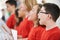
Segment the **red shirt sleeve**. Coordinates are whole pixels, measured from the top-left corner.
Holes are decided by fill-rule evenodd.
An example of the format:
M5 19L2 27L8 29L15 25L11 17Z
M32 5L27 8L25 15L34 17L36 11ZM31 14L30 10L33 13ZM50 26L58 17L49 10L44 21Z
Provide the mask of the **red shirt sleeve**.
M47 40L60 40L60 33L56 33L54 34L49 36Z
M36 40L36 32L34 28L32 28L29 34L28 39L29 40Z
M17 30L17 35L20 35L19 27L17 25L15 28L16 32Z
M10 16L6 22L6 23L8 27L13 29L16 22L14 13L13 15Z
M22 21L19 27L20 35L22 35L23 39L24 38L28 37L28 35L30 31L33 26L33 23L28 21L27 19L26 19Z
M28 39L29 40L40 40L41 36L41 35L44 30L42 27L39 26L35 28L33 27L29 34Z

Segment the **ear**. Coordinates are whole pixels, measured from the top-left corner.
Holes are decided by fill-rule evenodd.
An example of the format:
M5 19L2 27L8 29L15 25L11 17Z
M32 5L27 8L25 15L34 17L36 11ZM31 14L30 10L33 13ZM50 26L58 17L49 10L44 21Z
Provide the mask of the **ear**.
M48 19L51 19L52 18L51 14L48 14Z

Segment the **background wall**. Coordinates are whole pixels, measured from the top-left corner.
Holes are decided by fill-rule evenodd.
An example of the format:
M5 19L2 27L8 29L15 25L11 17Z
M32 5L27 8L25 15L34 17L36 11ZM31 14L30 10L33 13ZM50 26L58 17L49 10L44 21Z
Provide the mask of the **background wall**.
M2 15L1 9L6 9L6 6L5 1L7 0L0 0L0 19ZM60 0L45 0L45 2L49 3L47 2L52 3L54 3L58 5L60 8L60 2L59 4ZM40 5L42 2L42 0L37 0L37 1Z

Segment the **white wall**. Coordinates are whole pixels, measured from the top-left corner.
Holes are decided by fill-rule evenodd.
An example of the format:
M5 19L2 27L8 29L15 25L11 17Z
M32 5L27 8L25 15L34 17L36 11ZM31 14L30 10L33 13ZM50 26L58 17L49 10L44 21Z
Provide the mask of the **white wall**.
M2 15L1 9L6 9L5 1L7 0L0 0L0 17L1 19Z
M45 0L46 3L54 3L58 5L60 8L60 0ZM37 0L38 3L42 3L42 0Z
M44 0L48 3L54 3L58 5L60 8L60 0Z
M39 4L42 4L42 0L37 0L38 5Z
M6 9L5 1L7 0L0 0L0 19L2 15L1 10L2 9ZM45 2L49 3L47 2L52 3L54 3L58 5L60 8L60 2L59 4L60 0L45 0ZM42 2L42 0L37 0L37 2L41 4Z

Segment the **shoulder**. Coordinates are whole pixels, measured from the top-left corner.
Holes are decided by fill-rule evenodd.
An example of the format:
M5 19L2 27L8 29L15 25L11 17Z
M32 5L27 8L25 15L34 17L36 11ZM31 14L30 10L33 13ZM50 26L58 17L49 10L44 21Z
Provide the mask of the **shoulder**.
M11 19L15 17L15 14L13 14L7 19Z
M53 39L57 40L60 40L60 33L58 32L56 33L51 34L48 38L48 40L55 40Z
M44 31L44 29L42 27L38 26L39 27L34 27L31 29L31 33L40 33Z
M48 35L48 40L60 40L60 30L58 29L55 30L50 33L50 36L48 33L49 37Z
M44 28L40 26L39 26L34 29L38 32L44 31Z

